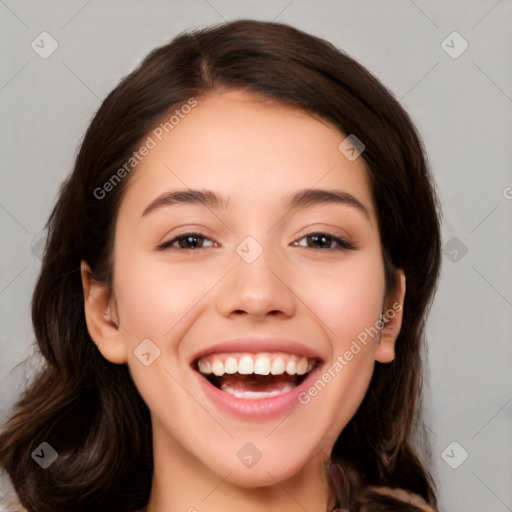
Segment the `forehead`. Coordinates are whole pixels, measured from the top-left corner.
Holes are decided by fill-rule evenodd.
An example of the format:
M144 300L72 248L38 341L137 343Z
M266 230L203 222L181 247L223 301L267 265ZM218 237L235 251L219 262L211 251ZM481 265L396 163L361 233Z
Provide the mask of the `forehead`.
M228 197L230 206L238 204L247 206L259 198L262 204L305 188L339 188L358 197L366 205L370 215L374 216L373 205L365 163L361 157L351 161L338 148L346 136L331 124L297 108L292 108L266 100L245 91L229 91L198 99L195 107L182 112L169 122L171 115L166 115L159 126L149 133L152 148L132 173L124 202L128 202L139 211L142 206L134 205L137 201L146 202L166 189L202 188L219 191L222 196Z

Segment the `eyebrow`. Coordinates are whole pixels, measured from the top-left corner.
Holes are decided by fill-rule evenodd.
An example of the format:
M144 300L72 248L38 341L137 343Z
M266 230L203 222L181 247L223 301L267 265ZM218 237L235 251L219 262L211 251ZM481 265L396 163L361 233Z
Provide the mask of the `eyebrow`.
M145 209L141 217L144 217L153 211L165 207L182 204L194 204L203 205L213 209L227 208L228 199L211 190L199 189L185 189L165 192L152 201ZM320 204L340 204L351 207L362 213L371 221L370 215L366 207L357 199L352 194L336 189L303 189L293 194L286 206L289 210L301 209Z

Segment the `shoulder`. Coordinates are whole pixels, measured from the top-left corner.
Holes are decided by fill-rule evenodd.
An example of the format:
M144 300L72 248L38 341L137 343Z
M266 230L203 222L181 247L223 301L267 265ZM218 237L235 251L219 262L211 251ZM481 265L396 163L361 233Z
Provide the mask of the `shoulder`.
M394 498L398 499L404 502L415 506L419 508L425 512L438 512L428 505L423 498L416 494L400 489L394 488L373 486L369 489L378 493Z
M6 473L2 470L0 470L0 512L27 512L27 510L21 505L10 480Z

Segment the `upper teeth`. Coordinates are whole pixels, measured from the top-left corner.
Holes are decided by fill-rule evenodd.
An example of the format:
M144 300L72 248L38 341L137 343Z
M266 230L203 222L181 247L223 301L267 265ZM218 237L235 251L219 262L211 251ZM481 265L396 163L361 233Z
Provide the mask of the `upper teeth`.
M233 353L231 354L214 354L202 357L198 361L198 368L201 373L206 374L213 374L219 376L238 373L244 375L256 374L261 375L281 375L285 373L292 375L303 375L312 370L316 362L303 356L285 353Z

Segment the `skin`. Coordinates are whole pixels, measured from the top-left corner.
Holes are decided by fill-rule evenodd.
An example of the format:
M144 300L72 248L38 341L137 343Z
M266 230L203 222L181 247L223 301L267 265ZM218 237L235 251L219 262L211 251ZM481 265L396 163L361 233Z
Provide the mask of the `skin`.
M350 348L352 341L394 303L404 304L405 280L401 271L398 288L387 298L377 217L363 157L350 162L337 148L345 136L328 123L299 110L261 100L247 92L230 90L199 99L198 104L143 160L129 178L129 184L119 209L115 233L113 295L109 297L106 285L94 281L85 261L82 265L86 318L90 335L107 361L128 365L136 385L151 411L154 445L155 469L148 511L299 511L322 512L334 504L324 468L336 438L358 409L368 387L376 360L384 364L394 359L394 345L403 318L400 310L309 403L296 406L291 414L271 420L245 421L217 408L205 396L189 363L194 354L230 337L271 336L291 338L313 348L323 358L325 370ZM216 209L194 204L166 206L141 217L147 205L165 191L188 188L210 189L229 198L227 206ZM327 203L290 211L286 206L287 197L300 189L340 189L353 195L367 209L367 215L350 205ZM201 232L203 246L192 251L178 246L160 252L156 247L186 232ZM149 366L142 365L133 352L142 340L149 338L160 350L160 356ZM264 251L253 263L246 263L235 250L247 236L252 236ZM236 453L249 441L263 454L261 460L249 469L239 461ZM318 232L345 238L355 245L355 250L340 249L334 241L317 244L305 235Z

